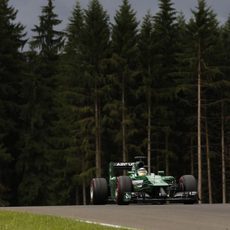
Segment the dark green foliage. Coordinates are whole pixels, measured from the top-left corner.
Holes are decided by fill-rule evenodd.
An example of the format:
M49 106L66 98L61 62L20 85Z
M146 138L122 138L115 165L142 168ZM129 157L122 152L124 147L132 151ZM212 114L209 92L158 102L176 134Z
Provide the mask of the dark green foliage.
M63 104L62 112L60 111L62 121L66 132L64 136L65 148L65 156L67 165L66 169L70 172L69 177L69 183L68 187L73 191L68 195L77 196L73 199L78 199L74 202L80 202L78 187L82 186L83 182L93 176L94 165L92 163L94 159L93 155L94 151L93 124L94 126L93 107L90 106L94 103L93 102L91 90L89 86L89 77L84 69L83 55L83 32L85 24L84 13L78 2L73 11L67 30L67 43L65 47L65 53L62 57L61 68L61 87L59 87L59 95Z
M35 32L36 35L33 36L33 39L31 43L33 49L34 48L38 48L39 52L40 55L45 58L50 58L51 60L57 56L58 51L62 48L63 44L63 32L55 30L55 26L59 25L62 21L58 19L58 15L54 13L54 9L55 7L52 0L48 0L48 4L47 5L42 7L42 13L40 17L39 18L39 25L35 25L35 28L31 31Z
M154 117L153 123L156 124L155 129L155 136L161 140L159 143L155 142L155 144L158 148L157 152L161 167L165 167L167 174L169 170L169 159L172 159L174 154L174 138L177 134L177 128L174 123L175 119L175 112L174 107L176 102L175 97L176 86L175 75L177 63L178 44L178 33L176 21L176 12L173 7L173 3L169 0L159 0L159 11L154 18L154 29L153 34L154 46L153 48L155 57L154 64L154 77L153 84L155 93L156 101Z
M143 68L143 71L145 71L145 75L148 75L148 71L150 66L154 63L153 58L154 60L154 53L153 46L154 48L153 31L153 18L149 11L143 19L143 22L141 26L139 41L140 57L141 64ZM148 82L146 82L146 85L151 85L151 80L150 78Z
M221 90L220 96L225 102L229 110L229 104L228 100L229 96L229 89L230 85L229 84L230 64L230 16L228 19L221 29L220 33L220 37L217 45L217 49L219 50L217 58L213 60L220 66L221 75L220 73L218 73L222 76L219 76L218 81L219 84L215 84L216 87L215 87L217 91Z
M139 144L137 142L136 135L138 135L138 131L135 124L135 120L137 115L135 110L136 104L136 91L138 87L138 83L140 82L138 64L138 26L135 13L128 1L124 0L121 5L114 18L115 22L112 28L112 52L113 52L111 61L114 68L113 77L115 93L113 97L113 109L118 109L119 113L112 119L115 119L117 123L116 129L116 134L114 139L119 147L117 151L122 153L122 158L126 161L133 156L129 154L140 154ZM116 157L120 159L120 155Z
M64 97L63 104L64 102L63 122L66 122L66 126L69 130L67 135L72 142L67 145L69 154L67 154L74 164L70 165L71 169L74 173L72 178L72 182L76 188L89 182L95 172L98 167L95 163L95 157L99 163L102 152L100 141L101 135L103 131L101 120L101 107L103 106L104 86L106 80L103 71L103 60L107 58L108 54L109 40L109 35L108 16L98 1L92 1L89 5L87 10L82 11L79 3L77 3L72 15L67 31L67 37L66 52L63 56L62 69L62 82L65 88L60 88L60 93Z
M119 9L116 13L114 20L115 20L115 23L112 28L113 29L112 34L112 43L113 51L117 54L122 58L124 58L127 62L127 64L132 66L135 62L137 59L137 55L136 57L137 51L137 28L138 24L136 18L136 14L129 3L128 0L123 0L123 2Z
M142 132L142 136L143 140L141 148L144 153L147 153L148 157L148 166L150 171L151 165L153 151L151 147L152 141L152 127L154 126L152 123L152 117L153 109L155 101L154 98L153 85L155 69L154 62L155 57L154 53L153 26L153 18L149 11L144 18L141 27L139 40L140 60L140 66L142 77L142 82L139 88L138 92L140 100L138 104L138 112L140 115L140 119L139 117L140 122L138 128Z
M91 116L92 112L89 112L87 103L88 99L83 89L84 87L84 72L81 59L82 55L82 34L84 23L84 14L79 3L77 3L72 13L66 32L67 42L65 46L65 52L62 56L60 75L60 85L58 92L61 102L63 106L59 112L62 126L64 131L61 135L64 144L63 153L65 157L66 164L65 169L67 170L66 177L66 189L69 189L68 196L69 202L73 202L80 203L80 198L78 192L78 187L82 185L82 178L80 175L84 170L82 165L90 166L87 161L88 157L82 153L89 149L94 148L87 142L88 138L88 133L92 133L89 128L85 124L86 130L78 124L82 116L86 116L87 112ZM81 111L81 107L85 107ZM90 160L93 161L92 157Z
M220 72L218 71L215 78L208 84L209 88L209 102L208 100L210 110L215 110L220 112L214 113L211 118L219 122L215 122L212 126L214 130L220 130L220 124L222 119L223 125L224 143L225 147L224 150L226 162L225 168L226 172L225 177L226 175L226 198L228 202L230 198L229 194L228 189L230 185L230 176L227 172L229 171L230 166L229 162L230 156L229 145L230 141L229 137L230 131L230 124L229 120L230 108L230 104L229 100L230 94L230 83L229 78L230 70L229 66L230 62L229 63L230 41L230 17L226 22L220 29L220 36L218 41L215 45L217 53L218 54L212 57L212 62L218 65ZM216 143L216 138L213 136L213 143ZM215 152L215 156L219 156L216 150ZM218 144L220 144L220 139Z
M21 101L20 94L21 82L23 74L23 57L20 51L26 41L23 40L24 34L24 27L19 23L15 23L17 12L14 8L9 6L8 0L1 0L0 3L0 65L0 203L7 204L7 200L12 202L13 197L15 194L15 188L16 180L14 170L14 162L18 157L20 153L18 146L20 135L19 128L20 130L20 119Z
M207 106L209 99L210 101L209 94L210 88L208 85L217 77L218 67L213 61L213 56L217 55L216 43L218 36L218 23L216 19L216 16L212 10L207 6L205 1L202 0L198 2L197 10L192 11L193 15L192 19L188 22L188 30L190 45L190 52L188 51L190 55L191 70L194 74L195 82L198 82L198 93L200 87L200 101L199 98L199 94L196 101L198 104L198 114L200 109L201 116L200 120L198 117L198 133L199 131L199 122L200 124L201 134L197 136L199 143L199 139L201 143L200 151L198 147L198 159L201 158L201 161L205 162L204 154L207 149L207 145L204 149L204 142L205 138L210 138L211 135L205 136L207 131L205 127L205 123L209 125L209 114L213 114L213 112L209 112L209 108ZM207 175L207 170L202 165L198 163L198 176L201 185L202 183L202 179L204 175ZM203 201L202 194L199 195ZM214 147L210 146L208 147L211 149ZM206 118L206 114L208 115Z
M85 69L86 76L88 76L88 86L84 89L91 93L90 97L93 103L90 106L92 111L94 111L94 124L92 128L94 130L95 146L95 158L96 174L99 178L102 173L102 158L103 154L102 145L102 141L101 143L103 128L102 124L103 116L102 109L105 103L103 99L105 95L105 88L104 88L106 80L104 73L103 62L108 58L109 52L109 39L110 35L109 24L109 19L107 13L99 2L98 0L92 0L89 5L87 10L85 12L85 26L83 32L82 46L83 61L83 65Z
M195 149L196 133L196 110L197 112L196 105L196 85L194 77L194 71L191 67L191 57L189 54L188 49L190 48L189 37L187 31L187 26L184 15L180 13L177 19L177 25L178 35L177 39L178 47L178 51L176 55L177 65L175 81L176 85L176 92L175 90L176 100L175 121L177 133L176 143L181 143L180 148L176 150L178 152L177 157L178 158L177 163L182 165L185 161L191 164L185 165L181 170L180 168L179 174L183 174L190 170L192 175L194 172L194 166L191 157L195 157L194 155L197 150Z
M58 148L57 137L57 132L56 123L58 119L57 109L59 105L56 100L56 80L59 52L63 45L63 32L56 31L55 28L61 21L57 19L57 16L54 12L54 8L53 1L49 0L46 6L42 7L42 14L39 18L39 24L32 31L36 33L31 42L32 51L28 53L27 57L28 67L28 74L24 81L24 87L31 90L23 90L25 103L22 117L24 124L22 153L18 162L18 173L20 173L21 180L19 185L19 189L18 193L20 197L19 203L31 205L42 204L52 204L52 200L55 195L57 189L53 184L57 183L61 180L60 176L55 169L59 167L60 151L54 151Z

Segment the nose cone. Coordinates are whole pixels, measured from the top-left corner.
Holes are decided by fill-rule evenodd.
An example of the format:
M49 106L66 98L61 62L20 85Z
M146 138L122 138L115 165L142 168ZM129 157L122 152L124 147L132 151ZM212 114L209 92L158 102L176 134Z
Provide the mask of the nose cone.
M148 181L154 186L161 186L165 187L163 186L168 186L168 183L167 183L163 180L161 176L157 175L150 175L148 176L147 177Z

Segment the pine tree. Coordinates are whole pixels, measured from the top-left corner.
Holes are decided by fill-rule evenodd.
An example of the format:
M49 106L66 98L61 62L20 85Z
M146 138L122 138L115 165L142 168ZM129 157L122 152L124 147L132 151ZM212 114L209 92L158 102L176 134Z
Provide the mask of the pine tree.
M65 47L65 53L63 56L61 77L63 82L60 94L64 97L64 102L63 119L69 130L68 136L74 142L67 144L67 150L69 157L76 165L72 164L73 173L72 177L75 185L77 186L76 190L77 202L80 202L82 194L83 204L87 203L86 187L90 180L94 175L96 166L96 175L99 176L102 174L101 167L101 157L102 151L101 140L102 132L101 113L104 101L102 95L104 94L103 89L105 82L102 65L104 59L108 56L109 40L109 33L108 16L98 1L91 1L87 9L83 12L79 3L77 3L67 28L67 43ZM96 159L96 164L94 164L94 156ZM82 187L82 192L78 189Z
M65 52L62 57L61 70L61 86L59 90L60 97L63 98L63 102L64 106L60 112L65 128L68 132L64 138L70 142L66 144L65 152L66 152L67 169L72 173L68 175L71 178L69 186L74 193L75 197L74 198L77 204L81 203L86 204L86 185L94 175L95 168L93 163L94 161L94 138L93 128L94 124L92 91L90 81L91 80L90 76L86 73L84 61L83 46L83 38L85 27L85 15L79 3L77 2L69 22L66 33L67 35L67 42L65 48Z
M142 70L143 78L143 89L142 89L145 95L145 102L147 105L146 111L144 112L144 116L147 117L147 145L148 167L148 171L151 172L151 161L152 155L151 157L152 150L151 146L152 138L152 134L151 130L152 126L152 106L153 102L152 97L153 97L152 86L154 70L153 68L154 64L153 41L153 18L150 13L149 11L144 18L143 21L141 28L139 41L140 57L140 61ZM146 142L146 139L143 141ZM143 122L142 125L143 127Z
M20 136L20 120L21 100L20 93L21 85L20 85L23 74L23 61L24 59L20 49L22 49L25 43L24 36L24 26L20 23L16 23L17 10L10 6L8 0L0 0L0 44L1 42L0 51L0 169L0 205L10 204L15 204L16 188L16 176L14 168L14 163L20 154L18 147Z
M230 128L229 116L230 112L230 105L229 101L230 95L230 82L229 78L230 70L229 66L230 62L229 63L230 45L230 16L222 28L221 37L221 43L220 41L221 47L222 55L220 66L221 71L223 74L220 84L221 94L220 96L221 100L221 138L222 172L222 202L224 203L228 202L230 198L229 194L230 188L230 175L229 171L230 165L229 161L230 157L230 150L228 146L230 142L229 138Z
M69 171L67 180L69 181L68 188L72 193L73 199L75 203L80 204L81 202L81 188L83 183L90 174L92 177L92 172L84 175L80 174L85 170L86 165L89 167L88 159L92 160L86 156L84 147L90 149L91 147L86 144L88 136L88 133L83 132L83 129L80 125L81 116L84 116L86 113L81 112L81 108L85 106L85 111L88 111L87 99L83 90L84 86L84 71L82 68L82 48L82 33L84 25L84 14L79 2L77 2L72 13L66 32L67 41L65 47L65 51L62 57L60 75L60 80L59 95L63 102L62 112L60 111L61 118L63 125L63 127L66 131L64 136L63 134L63 141L65 144L65 156L67 164L66 169ZM71 197L71 194L67 195Z
M222 144L220 144L221 160L221 173L220 178L221 176L222 199L222 203L226 203L228 198L228 188L230 175L228 173L229 165L228 163L229 155L227 147L229 142L228 138L229 126L228 118L229 110L229 103L228 101L230 96L229 93L230 86L228 77L229 75L229 54L230 46L229 48L230 34L230 17L226 22L220 29L220 34L216 50L218 50L215 55L211 56L216 58L213 61L218 64L220 71L215 79L208 85L212 91L209 95L215 95L215 98L212 96L210 101L209 101L211 109L218 111L215 115L215 119L220 121L219 124L220 128L218 127L220 135L220 140L216 140Z
M186 174L190 171L190 174L195 175L195 161L194 163L195 156L194 141L196 136L195 132L194 127L196 123L196 117L193 112L196 108L194 106L195 97L194 94L194 81L193 72L190 67L191 60L189 55L188 48L190 44L188 35L187 30L187 26L186 22L185 17L181 11L177 18L178 41L177 39L178 46L177 61L176 74L177 76L175 80L176 82L176 89L175 120L175 127L177 127L178 135L176 142L180 144L177 149L177 153L178 163L176 164L182 165L186 161L188 167L183 167L183 169L180 169L179 175Z
M90 88L88 92L91 92L91 98L94 104L94 115L95 125L93 129L95 130L95 152L96 174L97 177L100 177L102 173L102 142L101 144L102 136L102 125L101 123L102 119L102 115L101 113L103 105L103 99L102 101L103 91L103 87L105 79L103 74L102 67L103 60L108 57L109 45L109 38L110 34L109 25L109 19L107 13L99 2L98 0L92 0L89 5L87 10L85 12L85 24L83 32L82 52L83 64L89 79L88 85Z
M128 0L123 0L123 2L116 14L114 18L115 22L112 28L112 50L113 54L112 61L116 67L114 74L114 83L117 87L118 92L116 93L116 97L114 98L114 102L119 102L118 104L119 109L121 118L120 125L121 123L121 133L118 129L116 135L115 140L122 143L122 160L126 162L129 158L128 152L138 153L138 145L132 141L134 141L133 137L137 132L134 120L136 115L134 107L135 107L135 95L136 91L135 87L138 85L137 81L138 71L137 67L138 59L138 25L135 13L129 4Z
M176 12L173 7L173 3L169 0L159 0L159 11L154 18L154 30L153 34L154 40L154 53L155 57L154 69L155 67L154 88L157 99L157 106L156 113L154 117L154 123L158 124L159 127L157 131L160 139L165 140L159 145L160 150L159 151L163 153L164 161L162 165L165 169L168 175L170 168L169 162L169 158L173 156L173 151L170 145L170 141L171 137L176 136L173 129L173 125L171 122L174 118L174 111L175 97L174 97L176 88L175 79L174 73L176 72L176 68L177 62L176 55L178 51L177 42L177 37Z
M195 128L197 119L194 113L195 108L196 95L194 95L194 91L196 83L194 77L194 71L191 65L190 44L191 44L187 30L187 26L184 15L180 14L177 20L178 21L179 47L179 55L177 56L178 60L177 71L178 78L177 79L177 89L176 93L177 99L177 106L176 117L178 117L177 122L177 126L181 135L179 141L180 145L181 153L179 157L181 160L180 164L187 162L189 167L184 167L184 170L182 170L182 174L187 173L190 171L192 175L196 176L195 169L195 156L196 150L194 141L197 137ZM184 149L181 149L181 145L185 147Z
M57 31L54 28L61 23L54 11L53 0L48 0L47 5L42 7L42 12L39 18L39 24L32 30L35 34L31 42L31 52L29 53L28 64L30 67L30 73L28 77L25 81L25 87L27 83L30 87L30 91L24 91L24 99L27 99L23 113L25 144L24 142L23 153L21 156L21 160L18 164L22 180L19 187L20 204L44 204L53 203L52 198L54 192L53 184L57 182L55 167L58 169L56 162L59 161L54 157L56 150L55 122L58 118L57 112L56 89L56 82L55 78L57 71L59 53L64 43L63 36L63 32Z
M202 141L201 130L201 119L202 115L201 111L202 91L202 83L205 78L205 72L207 72L208 60L208 51L215 41L215 32L217 27L217 23L215 15L211 9L207 7L205 0L199 0L198 3L197 10L192 11L193 17L189 23L189 33L190 33L193 50L193 60L195 65L197 78L197 105L198 103L197 110L197 141L198 163L198 192L202 203L202 147L201 139Z

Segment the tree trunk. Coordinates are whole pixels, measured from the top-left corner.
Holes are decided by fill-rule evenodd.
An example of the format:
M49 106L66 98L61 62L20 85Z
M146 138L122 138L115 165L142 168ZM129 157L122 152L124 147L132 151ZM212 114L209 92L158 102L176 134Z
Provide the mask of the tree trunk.
M148 172L151 173L151 106L149 103L148 108L148 132L147 130L148 136L147 145L148 161Z
M78 185L76 188L75 195L75 201L76 205L79 205L80 204L80 200L79 197L80 195L78 194L80 194Z
M222 100L221 105L221 152L222 168L222 203L226 203L226 178L225 161L225 140L224 123L224 103Z
M99 103L99 99L97 83L95 80L95 141L96 147L95 152L96 150L96 177L101 177L101 158L100 141L100 112Z
M199 203L202 203L202 161L201 144L201 56L200 43L199 41L198 54L198 96L198 106L197 111L198 109L197 126L197 140L198 162L198 189L199 199L200 197Z
M86 186L85 179L83 179L82 189L83 199L83 205L86 205Z
M166 171L166 175L169 175L169 158L168 149L169 151L168 146L168 142L169 136L168 138L169 135L167 131L165 134L165 163Z
M123 161L125 162L127 161L126 146L126 127L125 106L125 77L123 73L122 75L122 145Z
M194 175L194 159L193 144L193 137L191 137L191 141L190 152L190 159L191 167L190 165L191 169L190 168L191 171L191 175Z
M212 201L212 189L211 172L211 167L210 156L210 152L209 139L208 124L207 117L205 117L205 128L206 144L206 153L207 165L208 181L208 190L209 198L209 202L210 204L214 203Z
M148 119L147 136L148 136L147 139L147 147L148 163L148 172L151 173L151 86L148 86L148 94L147 98L148 96L147 102L148 100ZM150 68L149 66L148 73L148 77L152 76L150 74Z

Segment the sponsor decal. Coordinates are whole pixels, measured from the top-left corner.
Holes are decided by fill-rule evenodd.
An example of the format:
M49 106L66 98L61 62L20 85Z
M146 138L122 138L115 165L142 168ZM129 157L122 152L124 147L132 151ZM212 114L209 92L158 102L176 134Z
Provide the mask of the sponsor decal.
M135 186L142 186L143 182L143 180L132 180L132 184Z
M119 162L112 164L117 167L131 167L136 163L130 162Z

